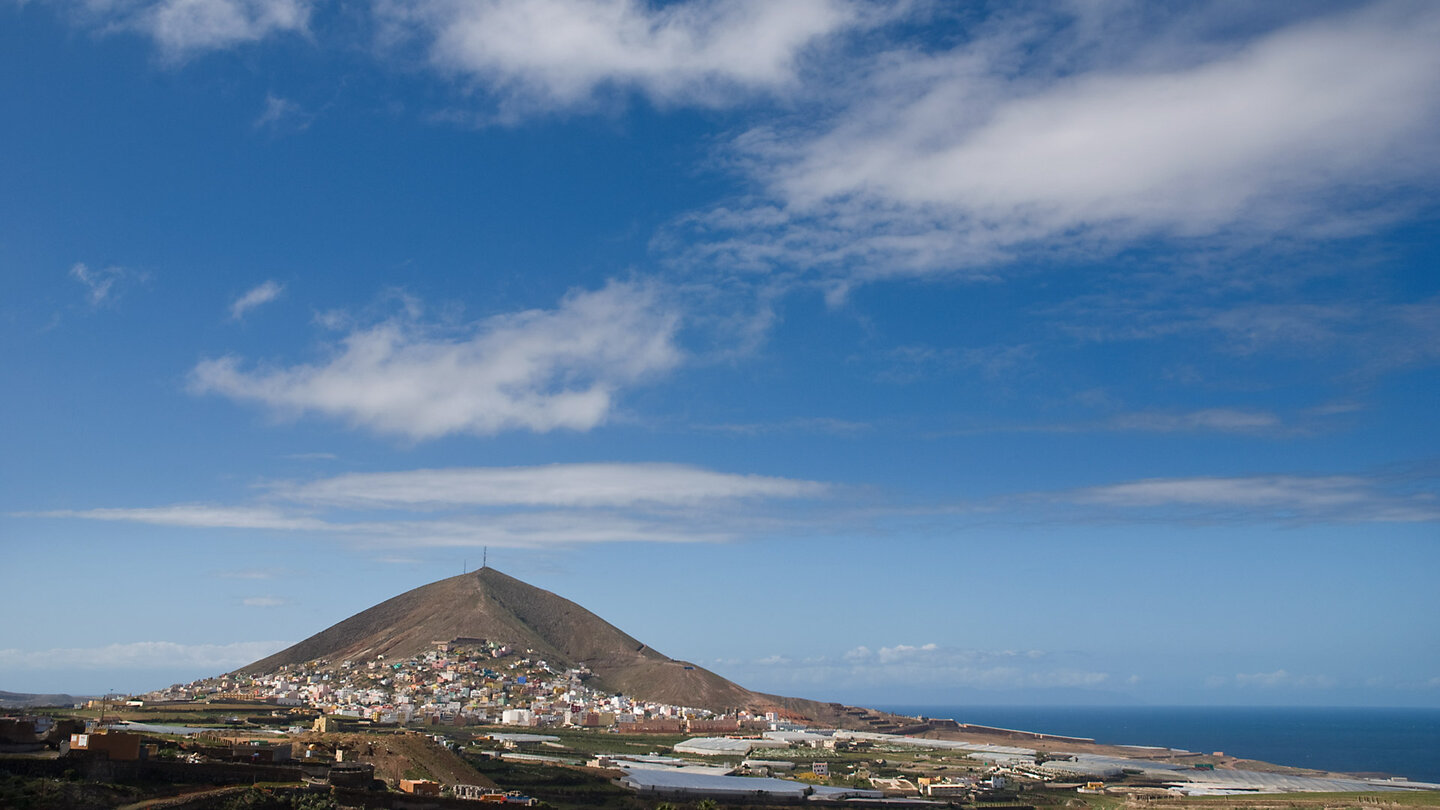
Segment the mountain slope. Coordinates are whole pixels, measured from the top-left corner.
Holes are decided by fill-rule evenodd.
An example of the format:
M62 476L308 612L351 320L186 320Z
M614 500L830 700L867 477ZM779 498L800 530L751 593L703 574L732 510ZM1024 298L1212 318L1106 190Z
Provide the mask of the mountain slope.
M791 704L808 706L812 703L754 693L700 667L668 658L573 602L489 568L419 587L372 607L286 649L243 668L242 672L259 673L318 659L332 660L409 657L433 648L433 643L461 637L477 637L504 643L520 650L531 649L553 665L570 666L585 663L604 687L644 699L720 710L736 707L779 706L811 716L827 704L814 704L810 711L795 709Z

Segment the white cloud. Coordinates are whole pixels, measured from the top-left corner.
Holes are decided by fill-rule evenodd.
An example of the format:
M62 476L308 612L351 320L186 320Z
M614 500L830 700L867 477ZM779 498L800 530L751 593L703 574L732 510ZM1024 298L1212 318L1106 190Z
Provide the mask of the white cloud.
M1373 294L1369 269L1355 274L1356 265L1348 265L1354 277L1335 284L1337 267L1321 255L1329 250L1322 242L1307 249L1314 252L1283 272L1264 271L1250 258L1221 268L1205 260L1171 273L1108 274L1099 284L1103 290L1077 297L1046 311L1062 332L1086 342L1143 341L1184 341L1243 362L1255 357L1310 365L1316 378L1365 385L1378 376L1408 367L1431 366L1440 361L1440 296L1411 299ZM1320 427L1317 417L1333 416L1361 407L1352 400L1341 400L1328 406L1300 410L1299 431ZM1183 364L1170 372L1176 380L1192 384L1209 378L1194 365ZM1306 287L1335 286L1317 294ZM1258 382L1273 386L1273 378Z
M752 436L773 433L816 433L840 436L853 436L872 430L872 424L828 417L804 417L775 422L741 423L733 423L709 425L695 425L696 429L721 433Z
M431 439L455 433L486 435L517 429L545 432L557 429L590 430L610 417L619 389L675 367L682 357L673 339L680 319L651 287L613 282L599 291L572 291L555 310L534 310L493 317L453 334L406 317L351 331L328 359L318 364L246 371L235 356L203 361L192 370L191 391L257 402L277 412L296 416L311 412L345 420L357 427L416 440Z
M86 519L201 529L238 529L312 532L340 538L363 546L406 547L473 547L487 546L521 548L631 542L725 542L736 538L738 521L716 516L697 526L692 513L682 516L643 513L624 515L592 510L523 512L511 514L363 521L331 520L287 514L263 507L173 506L125 509L111 508L23 513L19 516Z
M990 689L1073 687L1082 688L1099 686L1110 681L1110 674L1065 665L1050 654L1036 650L976 650L951 648L932 643L920 645L898 644L874 648L858 646L837 657L820 657L796 661L777 655L751 662L757 677L792 684L821 683L849 688L880 686L922 686L970 687Z
M687 465L658 463L591 463L503 468L460 468L380 473L349 474L303 484L278 492L282 497L313 504L374 508L416 508L474 506L547 506L588 507L645 504L686 505L708 501L747 498L788 498L820 496L827 491L825 485L815 482L763 476L722 473Z
M167 58L178 59L200 52L223 49L284 33L306 33L312 5L311 0L71 0L67 4L78 22L103 32L124 31L138 32L151 38Z
M858 353L851 358L854 362L864 363L873 367L873 376L877 381L893 384L912 384L962 372L973 372L992 382L1024 376L1034 368L1038 352L1031 344L995 344L983 346L953 347L941 347L919 344L897 346L874 353Z
M886 664L922 658L927 654L939 651L938 645L931 643L918 646L901 644L889 647L880 647L875 654L875 658L882 664Z
M159 507L125 508L100 508L84 510L58 510L22 514L35 517L74 518L107 521L133 522L154 525L191 528L227 528L295 531L312 531L330 528L330 524L317 519L289 514L266 507L209 505L200 504L179 504Z
M249 607L259 607L264 608L281 606L286 604L286 600L272 596L255 596L242 599L242 605Z
M1292 435L1309 431L1320 425L1316 418L1325 415L1310 411L1301 412L1305 419L1295 424L1288 424L1281 416L1269 411L1239 408L1211 408L1194 411L1125 411L1101 419L1030 423L1003 423L969 427L953 432L954 435L1001 433L1048 433L1067 434L1097 432L1214 433L1274 436ZM1113 407L1115 403L1094 392L1086 392L1076 399L1084 404L1099 407Z
M732 541L736 535L735 525L718 516L701 522L690 516L684 519L646 514L620 515L607 512L575 511L549 511L479 517L475 516L450 519L401 520L335 526L337 532L363 544L381 546L390 549L406 547L494 547L515 548L566 547L582 545L616 543L714 543Z
M1252 410L1218 408L1180 413L1154 412L1141 412L1122 414L1111 419L1107 425L1113 429L1158 432L1207 431L1233 433L1252 433L1270 431L1281 427L1281 420L1273 413Z
M262 641L222 644L186 644L162 641L145 641L90 648L65 648L36 651L13 649L0 649L0 669L155 669L177 667L206 668L216 671L227 671L265 657L288 646L292 642Z
M294 131L302 131L308 128L315 117L296 102L268 92L265 102L265 108L252 124L253 129L267 129L275 133L285 128Z
M777 522L767 516L765 502L828 496L832 487L819 482L764 476L721 473L679 464L612 463L505 468L468 468L345 475L304 484L270 484L265 500L284 499L298 505L287 510L266 504L237 506L190 504L136 508L107 508L20 513L16 516L103 520L197 529L239 529L306 532L363 546L388 548L493 546L527 548L605 543L718 543L773 530ZM254 570L221 573L232 578L268 578L275 572ZM733 508L737 499L747 502L744 511ZM376 520L375 511L389 514Z
M860 278L981 268L1029 250L1110 251L1146 236L1339 235L1368 230L1387 218L1359 216L1379 194L1393 196L1439 169L1433 147L1440 104L1440 6L1382 3L1351 13L1283 27L1237 46L1220 47L1179 30L1116 44L1097 57L1044 64L1056 25L1025 19L1008 29L997 23L955 50L938 54L890 52L840 90L857 99L820 129L757 129L736 141L735 149L752 171L762 196L710 211L682 224L703 242L690 259L763 269L786 264Z
M114 300L119 284L133 275L123 268L114 266L101 269L92 269L84 263L76 263L70 268L69 275L86 287L88 303L93 307L99 307Z
M1247 673L1236 673L1233 678L1213 677L1207 679L1206 686L1213 687L1235 686L1241 688L1273 689L1278 688L1330 688L1335 686L1337 682L1334 678L1326 675L1301 675L1293 674L1282 668L1271 672Z
M431 62L442 71L476 79L501 99L507 114L590 105L603 94L617 90L639 92L660 104L717 105L749 93L782 90L796 84L800 59L808 47L858 23L863 16L859 6L840 0L791 0L782 4L760 0L691 0L657 5L639 0L441 0L432 3L391 0L380 5L380 14L395 36L418 35L427 42Z
M1280 349L1323 356L1328 363L1345 360L1362 374L1440 361L1440 298L1433 297L1416 301L1397 302L1374 300L1324 304L1257 304L1201 314L1194 326L1217 333L1227 340L1231 351L1243 355L1267 349Z
M254 308L273 301L280 297L284 290L284 286L272 280L268 280L245 293L233 302L230 308L230 315L233 320L241 320L247 312Z
M277 33L305 32L308 22L311 4L306 0L162 0L151 5L137 20L138 25L153 37L162 48L171 53L220 49L243 43L256 41Z
M1177 503L1205 505L1289 505L1324 506L1349 505L1363 500L1362 481L1349 477L1308 478L1276 476L1243 478L1192 478L1156 479L1091 488L1076 492L1076 500L1125 506L1144 506Z
M1382 491L1373 481L1353 476L1255 476L1247 477L1199 477L1152 479L1079 489L1059 497L1074 503L1125 509L1164 508L1195 511L1200 516L1257 516L1266 518L1323 519L1345 521L1416 522L1440 520L1440 501L1431 493L1410 494Z
M1291 681L1292 677L1285 670L1281 669L1273 672L1265 673L1235 674L1235 681L1242 686L1274 687L1283 685Z

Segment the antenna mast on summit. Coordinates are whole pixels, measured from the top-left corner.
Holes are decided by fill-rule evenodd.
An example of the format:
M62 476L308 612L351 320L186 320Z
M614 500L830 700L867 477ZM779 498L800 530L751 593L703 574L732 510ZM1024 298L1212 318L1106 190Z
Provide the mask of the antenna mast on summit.
M488 567L488 545L487 547L483 547L482 556L482 569Z

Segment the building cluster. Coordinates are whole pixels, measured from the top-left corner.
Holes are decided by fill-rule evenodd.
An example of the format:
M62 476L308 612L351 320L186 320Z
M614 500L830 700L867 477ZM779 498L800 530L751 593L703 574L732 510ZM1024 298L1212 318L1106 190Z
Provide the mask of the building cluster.
M562 726L612 728L630 733L730 733L746 728L761 728L778 718L747 712L721 716L707 710L635 699L625 695L599 691L586 685L593 674L583 666L566 669L553 667L531 650L518 651L485 639L455 639L414 657L391 660L382 655L366 661L314 661L264 674L235 674L175 686L152 697L159 699L263 700L283 706L312 708L330 717L372 721L376 723L497 724L531 727Z

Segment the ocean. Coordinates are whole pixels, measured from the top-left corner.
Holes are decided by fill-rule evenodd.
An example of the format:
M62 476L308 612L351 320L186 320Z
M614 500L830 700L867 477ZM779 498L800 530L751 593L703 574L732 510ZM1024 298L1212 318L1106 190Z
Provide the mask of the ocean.
M1351 773L1380 773L1440 784L1440 709L1358 708L1184 707L1127 707L941 706L890 705L875 707L901 714L954 719L960 722L1095 739L1100 743L1161 746L1206 752L1223 751L1229 755L1292 766Z

